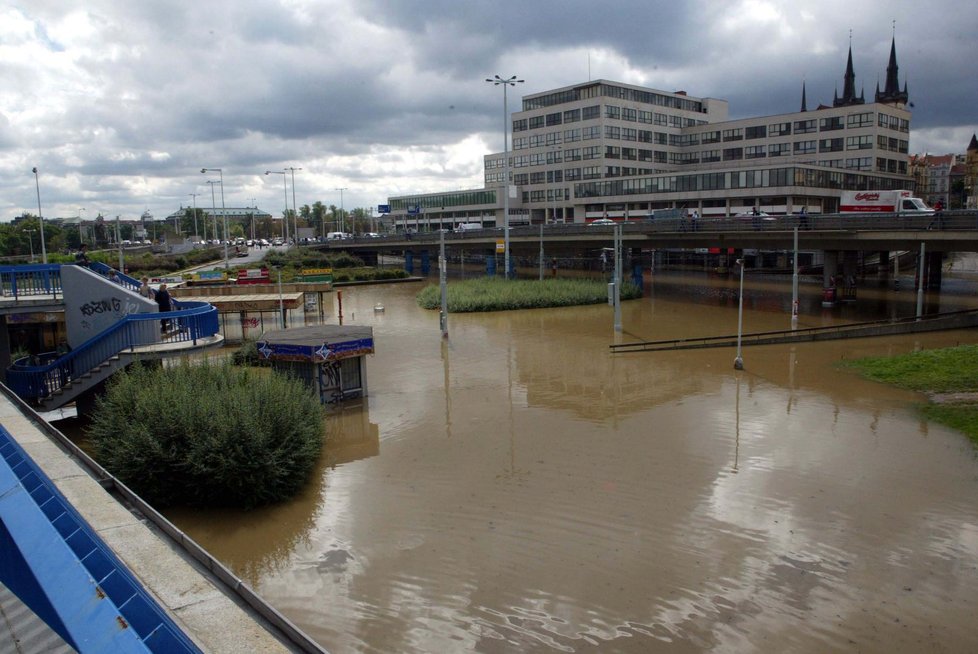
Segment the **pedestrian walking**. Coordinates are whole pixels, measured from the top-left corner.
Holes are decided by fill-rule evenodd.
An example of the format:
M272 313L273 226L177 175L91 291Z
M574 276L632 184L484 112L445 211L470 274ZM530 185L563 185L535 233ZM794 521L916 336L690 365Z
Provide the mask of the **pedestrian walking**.
M159 312L162 313L168 312L172 310L172 301L166 284L161 284L155 295L155 299L157 303ZM169 326L169 320L165 318L161 320L161 333L167 333Z
M149 278L145 276L141 278L141 285L138 292L142 296L150 300L155 300L155 293L152 288L149 284Z
M86 267L90 267L91 262L87 255L88 249L88 244L82 243L79 248L75 255L75 263L82 266Z

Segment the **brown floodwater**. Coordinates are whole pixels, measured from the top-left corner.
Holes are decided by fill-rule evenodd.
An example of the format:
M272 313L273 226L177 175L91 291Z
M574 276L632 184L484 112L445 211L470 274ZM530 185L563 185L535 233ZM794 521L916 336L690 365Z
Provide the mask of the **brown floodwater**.
M248 513L221 511L168 511L168 517L253 586L272 605L333 652L827 652L973 651L978 638L978 466L973 445L957 432L922 419L914 409L924 396L871 382L837 364L847 359L978 342L975 331L744 348L745 371L733 370L733 349L611 355L609 343L737 333L737 290L734 280L696 275L659 275L644 299L623 303L623 334L615 334L608 305L450 316L450 339L441 340L437 313L420 310L413 301L418 283L345 288L344 322L373 326L377 352L368 361L369 397L333 410L328 420L331 439L308 489L291 503ZM803 284L801 326L914 314L917 293L908 284L860 289L860 305L822 310L820 284ZM744 332L789 328L790 279L747 280ZM973 291L948 292L927 297L927 310L974 307Z

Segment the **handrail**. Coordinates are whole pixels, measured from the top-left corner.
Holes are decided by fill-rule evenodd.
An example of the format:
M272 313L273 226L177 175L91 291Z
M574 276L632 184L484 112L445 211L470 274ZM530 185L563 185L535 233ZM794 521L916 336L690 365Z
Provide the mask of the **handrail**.
M0 266L0 294L4 297L12 297L18 300L26 296L30 297L51 296L55 299L62 294L60 264L30 264L14 266Z
M192 342L195 346L199 340L219 333L218 309L207 302L183 302L186 308L171 312L130 314L69 352L53 359L49 352L35 365L30 365L30 356L16 361L7 369L7 384L15 393L26 401L37 401L49 396L66 385L70 380L75 379L94 369L125 350L132 350L136 347L160 342L155 323L164 320L175 326L175 330L167 334L167 343L180 342Z

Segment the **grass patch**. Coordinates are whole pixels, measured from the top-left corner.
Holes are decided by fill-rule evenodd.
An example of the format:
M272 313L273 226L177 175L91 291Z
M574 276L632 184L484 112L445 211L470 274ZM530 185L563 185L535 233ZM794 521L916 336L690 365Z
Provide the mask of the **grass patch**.
M848 362L844 365L859 371L865 377L902 388L929 393L958 393L965 394L978 393L978 346L968 345L957 347L922 351L890 357L871 357ZM926 418L965 433L978 446L978 395L970 397L966 396L949 401L928 403L919 409Z
M449 313L477 312L571 306L607 303L607 282L600 279L586 279L550 278L542 280L507 280L500 278L481 277L473 279L450 282L447 287L447 300ZM429 285L420 292L415 300L424 309L440 309L440 289L438 285ZM622 300L640 298L642 291L628 281L622 284Z

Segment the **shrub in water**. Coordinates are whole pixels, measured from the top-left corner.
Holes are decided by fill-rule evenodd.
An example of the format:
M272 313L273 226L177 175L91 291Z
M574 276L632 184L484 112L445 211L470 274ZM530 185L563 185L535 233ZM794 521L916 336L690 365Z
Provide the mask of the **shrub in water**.
M230 506L249 508L288 499L304 485L321 451L324 435L324 414L316 396L298 381L279 374L204 362L201 366L184 364L169 369L134 366L129 371L115 375L99 405L89 431L99 463L153 505Z

